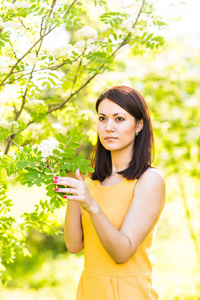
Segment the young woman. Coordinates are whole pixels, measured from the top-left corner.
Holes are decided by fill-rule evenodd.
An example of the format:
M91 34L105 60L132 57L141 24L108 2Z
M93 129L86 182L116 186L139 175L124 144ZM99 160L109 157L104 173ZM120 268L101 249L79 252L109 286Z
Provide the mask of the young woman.
M163 208L165 200L165 185L163 176L159 170L151 166L153 145L153 137L148 108L142 96L134 89L124 86L115 86L103 92L97 100L96 107L98 115L98 140L94 160L94 167L95 171L92 175L93 182L89 191L78 169L76 173L76 179L67 177L58 177L53 183L66 186L70 188L60 188L56 191L72 194L68 196L63 196L69 200L66 213L65 226L65 239L68 250L72 253L76 253L84 249L85 265L78 287L76 300L148 300L159 299L158 295L152 286L151 277L152 270L149 258L149 252L155 232L155 228Z

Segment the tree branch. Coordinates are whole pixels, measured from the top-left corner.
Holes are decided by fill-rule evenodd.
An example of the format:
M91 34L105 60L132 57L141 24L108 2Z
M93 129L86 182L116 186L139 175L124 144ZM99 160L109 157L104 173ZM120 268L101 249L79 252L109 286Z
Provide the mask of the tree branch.
M51 67L42 68L37 70L34 70L33 73L38 72L44 71L47 70L56 70L65 65L69 63L66 61L64 61L64 62L58 65L55 65ZM32 73L32 71L30 72L28 72L24 74L19 77L14 79L11 81L7 82L7 84L11 84L17 80L18 80ZM77 55L77 58L71 61L73 63L77 61L83 54L82 52L78 57ZM13 72L13 74L18 74L26 71L23 70L21 71Z
M90 81L94 79L100 72L104 67L106 64L107 63L103 63L98 69L98 71L91 76L91 77L87 79L85 83L73 93L71 93L69 97L65 100L59 106L49 109L47 113L49 114L50 113L57 110L64 108L66 103L74 96L78 93L86 86L90 83ZM114 52L110 55L114 57L120 49L128 43L128 41L132 34L130 31L129 33L125 38L115 50ZM142 3L141 7L138 13L136 20L133 25L133 27L134 29L136 25L140 16L145 3L145 0L143 0ZM68 9L65 15L69 10L74 4L77 0L75 0ZM35 121L30 121L27 125L27 127L31 124L37 122ZM106 70L108 66L106 66L104 70L100 73L102 73ZM8 144L6 149L10 147ZM35 45L30 48L33 49ZM51 28L51 32L53 29L55 28ZM47 35L49 32L49 31L45 34ZM28 53L31 51L27 51ZM5 154L7 153L5 150ZM44 34L43 37L44 39ZM80 55L81 56L83 53ZM40 38L39 40L41 40ZM23 76L25 76L24 74Z
M82 86L73 93L71 93L69 97L65 100L59 106L52 108L48 110L48 113L50 113L59 109L60 109L64 108L66 103L75 95L80 91L88 84L90 83L90 81L96 77L104 67L106 63L104 63L98 68L98 72L94 73ZM114 52L110 55L114 57L119 50L128 43L128 41L132 34L130 31L127 36L125 38L115 50ZM135 21L133 25L133 27L134 29L136 25L143 9L145 2L145 0L143 0L139 11ZM105 71L107 67L101 72L102 73Z
M46 32L46 30L44 33L27 51L24 55L21 56L13 66L10 71L5 77L0 84L0 88L10 76L13 72L13 71L20 62L21 61L22 61L24 57L28 55L35 46L43 40L45 36L46 36L56 28L56 25L55 25ZM74 0L71 5L70 5L68 9L63 16L63 17L69 12L71 8L78 0Z
M77 79L79 71L81 67L82 63L82 58L81 58L79 63L78 66L74 79L73 84L72 82L71 92L72 94L73 89Z
M24 93L22 97L22 104L20 109L17 113L15 119L16 122L17 120L21 114L25 104L26 100L26 96L28 91L28 87L31 79L32 79L33 73L35 66L35 64L32 69L32 72L31 73L25 89Z
M32 71L30 75L28 83L27 82L26 88L22 97L22 102L21 107L19 111L18 112L15 107L15 111L16 115L15 117L15 121L17 121L22 112L23 109L26 101L26 97L28 89L28 86L31 79L32 79L33 73L35 66L35 64L32 69ZM13 140L13 139L16 135L18 133L13 134L8 137L9 139L7 144L6 147L4 154L7 154L11 145L11 141L14 145L16 143ZM18 146L17 143L16 145ZM19 130L18 132L20 132Z

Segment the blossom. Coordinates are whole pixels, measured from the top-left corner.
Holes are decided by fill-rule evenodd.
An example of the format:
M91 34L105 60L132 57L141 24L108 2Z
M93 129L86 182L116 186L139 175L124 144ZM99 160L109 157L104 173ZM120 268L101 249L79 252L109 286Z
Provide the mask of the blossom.
M83 40L80 41L76 43L75 43L73 47L75 52L78 53L79 53L83 51L86 45L86 42Z
M10 122L10 123L5 119L2 117L1 116L0 123L0 127L1 127L11 130L12 126L14 126L18 127L18 123L15 121Z
M48 56L49 55L57 57L63 57L70 56L72 52L73 48L74 47L70 44L65 45L67 46L56 47L54 48L50 47L52 48L46 48L44 49Z
M15 60L3 55L1 55L0 58L0 71L1 73L5 73L9 71L10 70L10 66L15 63Z
M45 158L51 156L49 155L53 155L53 151L59 144L59 142L53 138L48 139L50 140L44 139L38 146L38 150L42 152L42 157Z
M15 3L8 3L6 6L7 9L9 10L23 8L28 8L29 6L29 4L28 3L24 1L23 3L23 1L21 2L16 1Z
M84 39L94 38L94 39L98 38L97 30L94 29L88 26L85 26L83 27L76 32L76 36L79 37L86 38Z
M32 100L29 100L29 104L34 106L43 105L44 107L45 104L43 100L34 99L30 99Z
M70 56L73 49L73 46L70 44L65 45L67 46L63 46L55 49L55 56L58 57L63 57Z
M127 19L125 19L122 23L122 28L127 29L125 30L132 31L133 29L133 20L132 22L131 18Z
M2 27L6 30L14 29L18 29L22 28L22 25L19 23L11 21L6 21L8 22L1 22L0 25Z
M29 53L25 58L25 60L24 61L29 64L33 64L37 63L38 60L35 54L33 53Z

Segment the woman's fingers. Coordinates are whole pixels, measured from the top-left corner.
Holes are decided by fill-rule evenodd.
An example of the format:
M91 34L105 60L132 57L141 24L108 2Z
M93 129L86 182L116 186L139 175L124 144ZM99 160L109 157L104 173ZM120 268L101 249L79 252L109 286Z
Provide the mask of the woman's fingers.
M53 183L57 185L62 185L69 186L73 188L78 188L82 187L82 182L76 179L71 178L67 177L59 177L55 179L54 178Z
M77 189L69 188L55 188L55 191L58 192L64 193L68 193L76 195L78 194L78 190Z
M69 200L73 200L82 202L84 199L85 199L83 195L75 196L68 195L63 197Z

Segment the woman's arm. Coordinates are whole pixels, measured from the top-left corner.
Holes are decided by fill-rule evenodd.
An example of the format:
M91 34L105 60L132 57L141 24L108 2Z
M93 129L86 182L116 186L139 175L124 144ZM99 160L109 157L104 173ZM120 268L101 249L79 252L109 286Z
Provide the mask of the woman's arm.
M73 201L68 201L66 213L65 218L64 229L64 233L65 243L67 248L70 253L77 253L83 250L84 246L83 237L83 233L81 221L81 206L79 202L75 201L71 200Z
M90 194L84 182L79 177L78 180L70 178L65 178L65 185L72 187L67 189L65 188L59 190L59 192L71 193L75 196L67 196L69 200L77 200L89 214L100 241L107 252L116 263L124 263L128 261L135 252L152 228L161 212L165 201L165 188L164 179L161 173L156 169L148 169L141 177L138 181L135 187L133 200L130 206L121 228L118 231L105 215L100 207Z
M119 264L127 262L133 255L151 230L159 216L163 208L165 200L165 183L162 174L156 169L148 169L141 177L136 184L134 192L134 196L128 211L121 227L118 231L109 221L100 208L99 208L97 212L90 212L90 216L100 240L105 249L115 262Z

